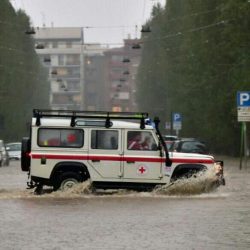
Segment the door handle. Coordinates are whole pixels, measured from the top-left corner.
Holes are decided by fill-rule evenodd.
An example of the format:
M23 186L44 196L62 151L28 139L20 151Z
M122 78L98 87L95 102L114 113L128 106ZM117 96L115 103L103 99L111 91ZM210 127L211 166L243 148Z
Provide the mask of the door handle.
M46 165L46 160L47 160L45 156L41 157L41 163L42 165Z
M100 162L100 160L92 160L92 162Z
M135 161L127 161L128 165L129 164L135 163Z

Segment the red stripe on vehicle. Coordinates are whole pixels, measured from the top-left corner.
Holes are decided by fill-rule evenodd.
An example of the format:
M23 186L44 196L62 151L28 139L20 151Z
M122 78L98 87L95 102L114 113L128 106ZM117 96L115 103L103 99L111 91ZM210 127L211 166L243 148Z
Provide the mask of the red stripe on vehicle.
M57 155L45 154L47 155L41 154L32 154L32 158L35 159L39 159L44 158L48 159L67 160L92 160L113 161L124 161L145 162L165 162L165 158L145 157L121 156L117 156L89 155L85 156L79 155ZM175 159L170 159L175 163L197 163L210 164L215 162L211 159L195 159L177 158L173 158Z
M32 158L35 159L39 159L43 158L50 159L56 159L61 160L59 159L68 160L88 160L88 156L72 155L53 155L45 154L47 155L43 154L32 154Z

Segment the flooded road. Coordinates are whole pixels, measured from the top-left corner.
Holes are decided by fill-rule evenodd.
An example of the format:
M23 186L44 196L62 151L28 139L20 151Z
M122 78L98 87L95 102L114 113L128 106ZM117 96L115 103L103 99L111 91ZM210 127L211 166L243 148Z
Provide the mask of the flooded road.
M122 249L126 250L141 249L250 249L250 162L247 169L238 170L240 161L233 159L225 158L225 167L226 186L210 193L196 194L167 194L154 192L150 193L141 193L124 191L107 194L94 194L82 191L88 189L82 185L69 192L48 193L41 196L35 196L31 190L26 190L26 173L22 173L18 162L11 162L10 167L0 167L0 249L6 250L21 249L49 249L53 250L70 249Z

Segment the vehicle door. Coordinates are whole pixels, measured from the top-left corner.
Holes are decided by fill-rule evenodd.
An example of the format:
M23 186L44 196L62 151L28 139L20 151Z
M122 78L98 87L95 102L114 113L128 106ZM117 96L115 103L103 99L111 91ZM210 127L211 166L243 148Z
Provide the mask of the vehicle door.
M139 131L131 130L124 130L124 139L125 143L123 163L123 175L124 179L139 179L146 180L144 179L153 180L158 180L162 178L162 157L160 156L160 152L157 145L158 145L156 136L151 131L147 131L137 130Z
M102 178L121 178L121 161L122 157L121 150L121 131L117 129L108 129L98 128L96 129L90 129L91 136L90 137L90 141L89 146L90 144L89 152L88 161L90 165L95 169Z

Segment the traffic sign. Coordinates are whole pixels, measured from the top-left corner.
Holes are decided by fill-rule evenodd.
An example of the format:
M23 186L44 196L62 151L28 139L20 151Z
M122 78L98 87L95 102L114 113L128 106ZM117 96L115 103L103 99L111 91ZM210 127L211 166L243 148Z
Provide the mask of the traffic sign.
M250 107L250 91L244 91L246 92L240 91L238 91L237 94L237 106L240 107Z
M241 122L245 122L250 121L250 91L238 91L237 94L237 105L238 121Z
M172 116L173 125L173 129L177 130L181 130L182 126L182 115L179 113L173 113Z
M180 122L177 122L173 123L173 129L176 130L181 130L182 128L182 123Z
M182 121L182 117L180 113L173 113L173 118L172 116L173 119L174 124L176 122L181 122Z

